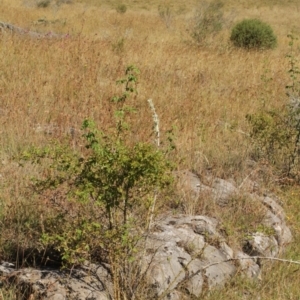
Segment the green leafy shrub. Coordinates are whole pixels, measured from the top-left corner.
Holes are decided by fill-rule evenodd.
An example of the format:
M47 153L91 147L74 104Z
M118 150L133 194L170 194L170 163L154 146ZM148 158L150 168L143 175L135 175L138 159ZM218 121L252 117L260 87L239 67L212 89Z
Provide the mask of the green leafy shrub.
M287 107L284 107L280 110L266 110L250 115L245 116L251 127L250 135L255 141L254 157L257 159L265 158L273 165L275 165L285 173L289 173L291 158L294 151L293 147L296 134L297 134L296 129L291 119L291 113Z
M218 0L216 0L210 3L203 1L200 6L197 10L193 22L193 26L191 36L197 43L201 44L205 42L208 36L213 35L217 33L222 29L224 21L223 13L223 9L224 3Z
M116 11L121 14L122 14L126 13L127 9L127 6L124 4L118 4L116 8Z
M42 8L46 8L50 6L51 2L51 0L42 0L37 2L37 7Z
M234 26L232 30L230 39L235 46L250 49L254 48L259 49L265 49L272 48L276 47L277 43L277 39L271 27L267 24L257 19L248 19L240 22Z
M129 140L131 115L135 108L127 104L131 94L136 94L137 75L139 71L133 66L126 68L126 76L116 83L124 86L124 93L111 99L111 105L115 107L113 125L107 132L100 131L94 122L88 119L84 120L82 127L83 134L79 144L86 146L76 150L69 146L55 143L42 149L35 147L23 154L23 158L35 165L41 166L43 175L33 182L33 193L43 199L50 199L47 206L52 208L50 212L36 213L43 216L43 220L37 220L34 228L24 229L40 234L39 243L43 250L52 249L60 254L61 259L65 266L74 266L85 260L95 259L98 252L102 254L97 260L109 262L114 283L115 293L130 293L130 276L139 276L134 272L139 272L139 265L136 256L137 249L141 248L143 235L149 229L157 194L170 184L171 180L170 170L172 165L166 158L165 152L153 144L143 141ZM132 299L130 294L125 299Z
M125 38L123 37L119 39L114 43L112 44L112 48L115 53L120 54L124 52L125 44Z
M290 40L289 44L290 50L286 57L289 59L289 68L288 72L290 77L291 82L287 85L286 84L287 93L288 95L293 97L294 101L296 97L300 97L300 81L298 77L300 73L300 69L298 65L298 60L297 56L295 52L296 51L295 47L295 43L298 39L298 38L291 34L286 35Z

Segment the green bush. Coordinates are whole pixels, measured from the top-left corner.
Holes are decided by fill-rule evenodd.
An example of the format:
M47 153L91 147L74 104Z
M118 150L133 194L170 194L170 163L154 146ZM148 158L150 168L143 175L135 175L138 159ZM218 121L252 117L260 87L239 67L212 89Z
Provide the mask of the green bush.
M126 13L127 9L127 6L124 4L118 4L116 8L116 11L121 14L122 14Z
M264 106L257 112L253 114L248 114L246 118L250 126L250 135L253 148L252 158L266 162L273 167L273 174L278 176L278 182L285 182L287 178L289 182L300 182L300 96L299 73L298 62L295 51L295 42L297 39L291 35L289 35L290 40L289 44L290 48L290 52L287 56L290 66L288 72L290 76L290 82L286 87L288 98L287 103L281 107L268 109Z
M248 19L242 21L234 26L232 30L230 39L234 44L235 46L250 49L267 49L276 47L277 43L277 39L271 27L267 24L257 19Z
M297 135L297 131L295 127L295 122L291 122L294 118L288 106L284 106L279 110L263 110L254 114L247 115L246 118L249 123L251 128L250 133L251 138L253 138L254 153L253 154L255 159L266 159L273 165L274 165L284 173L288 173L291 166L290 165L294 151L295 143L295 139Z
M38 1L37 3L37 7L40 8L46 8L50 6L51 2L51 0L41 0L43 1Z
M166 151L155 145L141 139L130 140L132 116L136 109L129 103L135 104L134 100L130 100L130 95L136 95L137 77L139 70L133 66L129 66L126 70L124 78L116 82L124 87L124 91L121 95L115 96L109 100L114 112L111 126L105 131L99 130L94 122L88 119L84 120L82 128L83 135L79 138L79 144L86 146L77 148L70 147L69 143L64 144L54 141L48 146L41 148L34 147L23 153L21 163L30 163L40 168L42 175L32 181L32 196L36 199L47 199L47 205L41 206L41 210L48 208L49 211L41 211L34 209L35 217L26 221L28 226L24 226L24 244L26 240L26 232L30 231L30 237L34 236L39 246L38 250L42 253L48 249L60 254L59 258L65 267L71 267L81 263L86 260L109 262L114 283L114 294L127 294L125 299L132 299L132 285L136 274L140 272L139 257L137 253L141 253L144 245L146 236L145 232L149 231L156 203L157 195L170 185L172 181L171 171L172 167L170 162L166 157ZM22 217L27 217L23 212ZM28 248L26 243L23 248Z

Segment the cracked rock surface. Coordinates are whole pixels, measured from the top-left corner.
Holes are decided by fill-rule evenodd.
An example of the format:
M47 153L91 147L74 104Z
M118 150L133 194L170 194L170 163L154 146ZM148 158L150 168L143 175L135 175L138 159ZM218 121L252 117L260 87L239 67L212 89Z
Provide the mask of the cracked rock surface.
M248 196L261 202L265 208L265 216L262 220L262 224L272 229L272 233L268 235L261 232L249 232L246 242L238 249L233 248L228 242L220 229L221 225L217 219L203 215L160 215L153 225L151 233L147 235L143 252L139 254L141 261L141 273L152 294L161 298L174 300L187 299L192 296L199 297L204 289L209 289L222 285L239 271L246 277L255 279L261 276L261 265L254 256L276 257L286 244L290 243L292 239L292 234L285 222L285 213L279 202L274 198L267 196L260 196L251 192ZM94 264L87 264L68 272L52 269L37 269L31 268L15 269L12 264L3 262L0 266L1 283L11 283L15 285L22 295L21 299L31 299L32 295L38 299L58 300L63 299L90 299L108 300L113 299L113 286L109 264L98 265ZM191 197L198 197L203 192L213 200L220 209L226 205L232 196L242 192L233 183L217 178L211 180L211 185L204 185L194 173L186 172L183 183L185 191L189 192Z

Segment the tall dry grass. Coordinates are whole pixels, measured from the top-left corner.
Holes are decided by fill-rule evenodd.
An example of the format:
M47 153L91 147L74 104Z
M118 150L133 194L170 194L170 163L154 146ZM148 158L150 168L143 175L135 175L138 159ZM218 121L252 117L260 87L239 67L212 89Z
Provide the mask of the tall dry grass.
M294 0L283 5L274 1L227 1L225 15L234 17L234 21L250 17L259 17L270 24L278 37L278 49L261 52L237 50L228 43L230 26L213 38L209 39L207 47L198 47L190 37L191 21L197 2L191 0L184 3L177 1L169 1L172 13L172 21L169 29L157 12L158 1L126 1L129 10L124 14L118 14L115 9L117 4L110 1L75 1L71 4L56 5L52 3L48 8L37 8L34 1L1 0L0 21L11 23L26 29L45 33L52 32L63 34L62 38L43 38L37 39L0 30L0 154L1 160L0 171L1 199L2 205L27 198L23 191L30 176L35 172L34 167L25 171L13 162L13 158L31 145L43 146L52 138L62 139L75 133L74 143L84 117L93 118L103 130L110 124L112 115L109 99L120 91L114 82L123 76L125 68L132 63L141 70L135 106L139 112L132 120L137 125L133 127L132 138L151 140L152 117L146 100L152 98L161 123L162 137L166 139L166 132L172 128L175 135L176 152L174 158L178 169L192 169L200 174L209 168L217 175L226 178L234 178L239 184L251 171L248 163L251 151L251 141L248 134L249 130L245 116L261 109L263 105L270 108L279 108L287 102L285 87L289 82L287 54L289 52L287 34L292 31L296 34L300 32L298 5ZM287 299L282 295L277 299Z
M98 124L105 124L109 106L107 101L116 91L114 81L121 77L126 66L133 63L141 69L138 103L140 118L145 121L144 128L139 128L141 135L148 134L152 122L146 100L152 97L162 122L163 131L175 125L178 156L187 168L201 169L204 162L214 167L219 164L228 165L231 174L237 166L230 166L243 161L247 151L247 126L244 116L259 109L264 97L268 106L277 107L286 102L285 87L289 80L287 72L288 63L285 57L288 51L288 41L286 36L293 26L297 26L296 13L294 23L292 17L293 7L276 7L271 10L265 8L248 10L248 16L263 15L273 27L279 39L279 47L275 51L265 52L247 52L234 49L228 43L229 31L225 30L211 41L208 48L200 48L192 43L189 32L189 19L175 14L171 29L168 29L155 11L129 11L123 16L115 11L75 4L59 6L54 17L52 9L37 9L5 4L0 18L28 29L44 32L55 31L67 35L61 39L41 39L37 40L1 32L1 82L2 122L5 126L5 131L1 138L3 143L9 143L12 149L29 142L47 140L47 136L37 133L38 128L53 127L58 134L65 134L70 127L78 128L83 118L88 116L94 118ZM264 74L273 79L267 86L261 78ZM277 18L283 14L289 15L289 22L285 27L283 18ZM236 13L236 20L245 16L246 9L242 14ZM35 22L42 18L47 21L42 25Z

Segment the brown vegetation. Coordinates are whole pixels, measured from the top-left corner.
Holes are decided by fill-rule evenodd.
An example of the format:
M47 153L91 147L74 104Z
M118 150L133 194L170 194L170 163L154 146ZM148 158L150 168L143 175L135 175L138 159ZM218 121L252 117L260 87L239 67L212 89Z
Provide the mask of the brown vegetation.
M253 143L249 136L249 125L245 116L259 111L262 107L279 109L288 102L285 86L290 84L289 67L286 57L289 51L287 33L300 34L298 1L290 1L282 5L280 1L237 1L233 0L227 1L224 10L225 18L236 21L246 18L261 18L272 26L278 39L278 48L266 51L248 51L235 49L229 42L230 24L212 37L208 37L205 45L198 46L191 37L192 20L197 1L169 1L170 19L167 24L162 14L158 12L158 1L126 1L127 11L121 14L116 11L117 4L110 1L83 0L70 3L60 3L53 1L46 8L36 7L36 1L1 0L0 20L28 30L44 33L54 32L64 36L56 38L37 38L4 30L0 30L0 149L1 223L9 227L0 238L0 253L5 240L15 238L18 231L20 244L29 236L17 228L38 219L50 200L29 198L28 185L32 176L39 174L36 165L27 165L25 170L15 162L15 158L32 146L45 146L53 138L61 142L70 137L74 147L81 147L79 138L82 121L87 117L93 119L103 131L111 124L112 111L108 100L121 90L114 82L122 77L127 66L133 64L140 69L137 96L132 104L138 109L138 114L132 117L133 126L132 139L151 140L150 134L153 122L147 99L152 98L161 124L162 142L166 143L168 132L172 127L176 149L172 157L177 170L188 169L204 175L209 171L222 178L233 178L239 186L250 173L253 180L260 181L262 188L281 193L290 224L294 227L295 241L286 254L290 259L299 260L300 236L297 197L300 193L299 187L279 189L271 167L264 161L253 164L251 155ZM266 270L262 283L239 282L236 278L222 292L222 299L239 299L246 294L252 299L295 299L299 297L297 277L299 271L297 267L273 263ZM207 295L207 299L221 299L217 291ZM299 46L294 54L299 58ZM38 239L33 232L29 238ZM168 209L168 205L159 205Z

